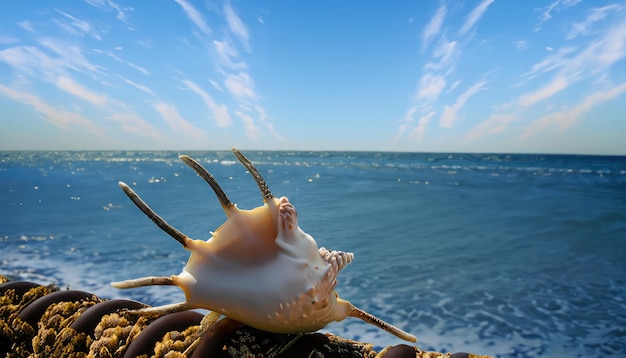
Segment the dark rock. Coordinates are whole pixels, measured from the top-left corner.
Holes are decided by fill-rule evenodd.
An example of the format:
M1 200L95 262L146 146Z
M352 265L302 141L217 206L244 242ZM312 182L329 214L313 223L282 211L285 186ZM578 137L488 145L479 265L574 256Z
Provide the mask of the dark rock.
M121 299L116 299L114 300L110 300L99 303L91 307L84 312L69 326L79 333L87 333L91 335L103 316L123 309L128 309L128 310L144 308L148 305L136 301Z
M24 308L20 313L18 317L23 321L29 324L34 327L49 306L55 303L66 301L70 302L77 301L90 297L96 297L92 294L84 291L72 290L68 290L64 291L55 291L36 300Z
M161 340L168 331L180 331L184 330L190 326L199 325L203 317L203 315L195 311L183 311L165 315L157 319L147 326L131 343L125 353L123 357L135 357L146 354L150 356L154 354L154 348L157 342Z
M387 358L412 358L416 357L416 351L414 347L403 344L399 344L388 349L384 357Z

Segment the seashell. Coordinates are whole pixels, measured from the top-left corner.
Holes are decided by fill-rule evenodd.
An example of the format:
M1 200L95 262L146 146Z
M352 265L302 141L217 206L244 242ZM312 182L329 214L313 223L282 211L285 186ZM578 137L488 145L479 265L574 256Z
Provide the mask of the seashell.
M348 317L356 317L381 328L407 341L416 342L415 337L390 324L383 321L340 298L335 290L338 272L353 260L353 253L318 248L316 241L299 227L297 211L286 197L276 198L256 168L240 151L233 149L234 154L254 178L263 196L264 205L250 210L242 210L232 203L212 175L195 160L183 155L179 158L188 165L211 186L228 218L207 241L191 239L170 225L152 210L132 189L120 181L120 186L133 203L157 225L191 252L188 262L180 274L167 277L147 277L111 283L116 288L130 288L154 285L175 285L184 290L186 302L137 310L138 314L158 316L173 312L199 308L207 309L258 329L275 333L298 333L315 331L334 321L340 321Z

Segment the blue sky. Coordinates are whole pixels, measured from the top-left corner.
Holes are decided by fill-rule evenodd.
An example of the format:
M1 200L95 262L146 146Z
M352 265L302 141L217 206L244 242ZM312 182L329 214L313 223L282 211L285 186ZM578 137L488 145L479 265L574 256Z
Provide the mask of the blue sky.
M579 0L506 1L502 0L365 2L361 1L199 1L185 0L131 1L121 0L23 1L13 0L0 2L0 150L29 149L164 149L181 150L241 148L245 149L580 153L591 154L626 154L626 2Z

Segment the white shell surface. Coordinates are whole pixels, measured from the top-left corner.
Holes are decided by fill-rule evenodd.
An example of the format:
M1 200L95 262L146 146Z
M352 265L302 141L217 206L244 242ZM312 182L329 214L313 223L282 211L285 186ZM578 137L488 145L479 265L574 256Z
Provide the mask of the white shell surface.
M338 269L323 259L314 239L298 227L296 210L284 196L280 199L271 199L263 206L249 211L233 208L227 220L208 241L194 240L187 245L192 254L181 275L173 277L175 281L185 292L188 304L213 310L257 328L280 333L306 332L319 329L335 320L337 296L334 290ZM348 263L352 258L352 254L348 254Z

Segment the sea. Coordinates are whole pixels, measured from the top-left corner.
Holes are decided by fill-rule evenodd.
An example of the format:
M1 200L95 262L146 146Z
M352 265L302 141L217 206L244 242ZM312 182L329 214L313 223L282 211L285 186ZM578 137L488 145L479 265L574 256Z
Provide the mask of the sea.
M626 156L356 152L244 151L266 180L275 197L287 196L297 209L300 227L314 237L320 247L353 252L356 259L339 273L337 293L355 305L417 336L420 349L444 352L466 352L503 357L626 357ZM13 278L92 292L104 298L128 298L155 305L185 301L179 288L160 286L123 290L112 288L110 282L146 276L167 276L180 273L190 253L142 214L117 186L120 180L130 185L158 214L189 237L206 240L227 219L210 187L179 159L179 154L189 154L209 170L238 208L250 209L262 204L262 197L253 179L230 151L175 152L171 151L114 151L28 152L0 152L0 273ZM351 318L328 325L323 331L369 342L380 348L403 341L358 319Z

